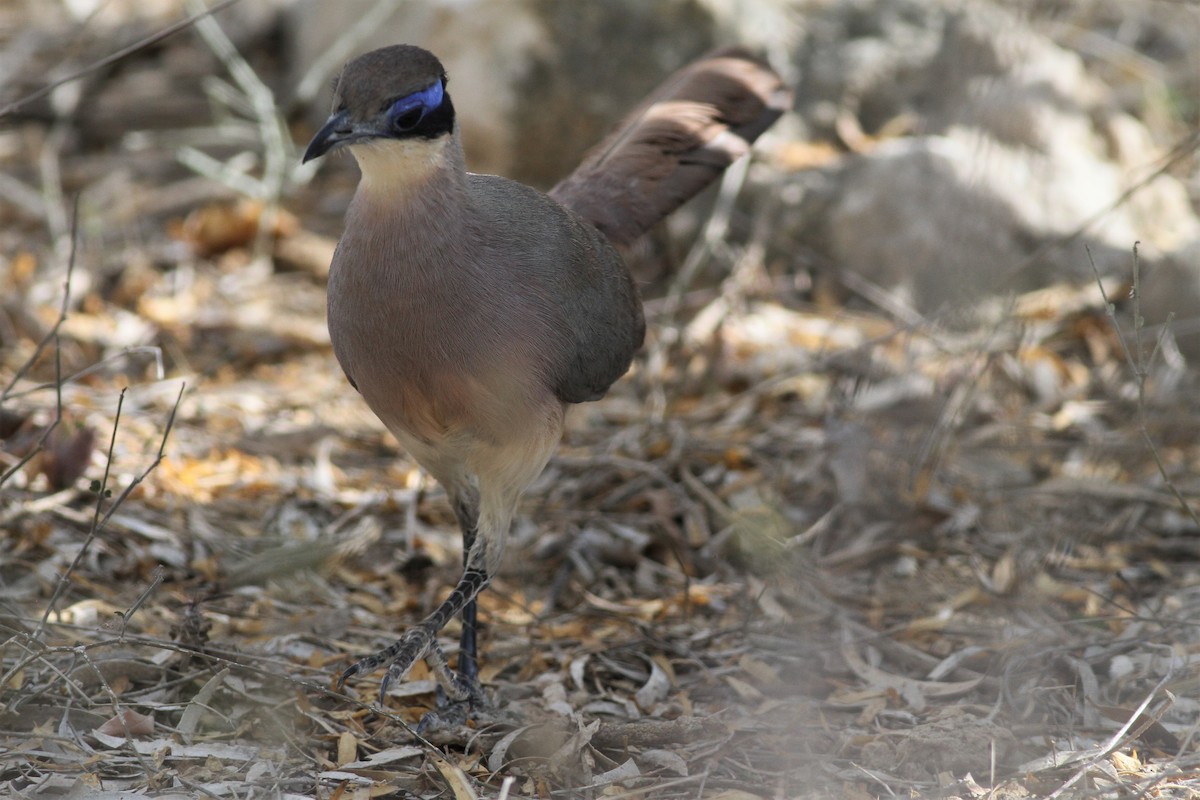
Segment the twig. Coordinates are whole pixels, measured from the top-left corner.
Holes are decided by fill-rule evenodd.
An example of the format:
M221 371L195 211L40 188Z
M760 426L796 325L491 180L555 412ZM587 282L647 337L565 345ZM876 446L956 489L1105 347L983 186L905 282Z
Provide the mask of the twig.
M62 421L62 384L60 379L56 379L55 385L56 393L55 417L42 433L37 443L6 472L0 476L0 487L39 453L45 449L45 444L49 437ZM57 344L57 336L56 341L55 355L56 377L61 376L61 351Z
M1041 263L1046 252L1056 247L1062 247L1077 240L1110 213L1120 208L1136 194L1140 192L1183 160L1192 156L1200 145L1200 129L1192 131L1180 139L1159 161L1158 165L1140 180L1136 181L1104 207L1082 221L1072 231L1044 242L1008 273L1007 280L1011 280L1037 264Z
M970 373L955 385L942 407L935 423L924 437L910 473L908 490L915 496L923 500L933 486L933 481L952 442L968 414L970 404L977 396L984 377L994 363L995 353L990 345L984 347L976 358ZM992 330L993 336L999 332L998 328Z
M37 161L42 189L44 219L50 234L50 240L57 248L61 248L61 243L69 228L66 216L62 172L62 152L70 132L69 126L62 121L56 121L50 128L38 155ZM78 195L76 195L76 217L78 204ZM74 247L73 236L70 248Z
M176 400L168 417L155 459L126 487L109 508L99 523L100 528L104 527L112 516L132 492L161 462L165 456L165 447L176 417L186 386L186 381L181 386Z
M16 372L0 394L0 408L9 399L16 385L33 366L44 349L52 340L55 344L55 378L54 387L56 392L55 417L43 432L35 446L11 468L0 476L0 487L36 455L44 450L46 441L62 421L62 368L58 334L68 315L71 284L77 256L79 194L74 199L70 236L70 247L63 289L63 297L58 318L52 327L39 342L34 351Z
M32 367L46 346L57 337L58 332L68 316L70 297L71 281L76 263L79 197L77 194L74 201L74 210L70 233L71 237L71 246L68 257L67 269L63 289L63 297L58 318L52 327L39 342L34 351L21 367L16 372L8 384L0 394L0 407L7 400L16 384Z
M67 385L74 383L85 377L98 371L111 362L134 355L147 354L153 354L156 368L156 380L162 381L165 376L165 370L161 347L153 345L142 345L129 347L121 351L108 356L93 364L53 383L44 383L35 385L20 392L13 392L8 396L12 398L19 398L45 389Z
M263 169L261 178L253 182L258 186L252 195L265 203L258 225L254 251L256 259L268 253L279 199L285 185L300 167L295 156L293 144L273 93L244 58L215 19L207 17L198 19L196 31L225 67L248 102L248 107L254 118L263 152ZM206 163L209 169L220 163L195 150L186 157L193 163ZM249 180L244 175L232 176L230 169L221 172L244 186ZM202 8L202 0L187 0L190 8Z
M46 215L46 203L42 193L13 176L0 173L0 195L10 204L17 207L31 217L42 218Z
M77 80L114 63L134 53L151 46L193 25L200 20L224 9L239 0L222 0L214 6L169 26L105 57L98 60L23 97L0 108L0 118L7 116L28 104L47 95L59 87Z
M165 569L160 565L154 569L152 582L139 596L121 615L121 628L118 637L123 640L126 634L128 623L132 617L158 588L165 581Z
M151 765L132 743L135 738L129 728L128 721L121 708L121 703L116 693L111 686L104 673L89 656L85 648L80 648L80 656L84 662L94 673L101 687L107 696L115 718L119 721L128 745L128 750L144 772L148 782L153 782L155 770Z
M726 170L722 177L715 205L705 225L700 239L692 248L669 288L665 309L669 317L677 313L682 297L710 254L722 254L727 262L733 261L727 242L729 227L736 201L745 182L751 159L744 157L733 162Z
M1046 800L1053 800L1059 797L1068 789L1084 777L1102 759L1107 757L1118 748L1128 732L1141 719L1143 714L1157 695L1167 684L1173 676L1174 672L1170 657L1168 659L1168 668L1165 676L1147 694L1142 701L1133 711L1125 722L1110 738L1107 742L1094 751L1094 755L1085 762L1075 773L1071 778L1051 794L1047 795Z
M719 258L727 265L732 265L736 260L727 241L728 230L735 204L748 173L750 158L742 157L729 166L722 177L716 201L700 236L691 249L672 281L659 313L666 319L675 322L689 287L702 267L712 258ZM652 337L647 347L647 382L651 393L648 402L651 420L661 423L666 417L667 401L664 383L668 351L679 341L679 325L659 327L656 337Z
M1173 311L1161 327L1152 352L1149 358L1143 357L1140 337L1145 324L1141 313L1140 302L1141 290L1140 261L1138 249L1140 242L1136 242L1132 248L1133 258L1133 341L1131 346L1117 318L1115 306L1111 301L1104 288L1090 249L1086 248L1088 257L1105 305L1105 311L1113 326L1131 371L1135 377L1137 392L1137 421L1139 433L1154 461L1160 476L1182 510L1196 527L1200 529L1200 517L1184 497L1170 476L1146 425L1146 384L1149 373L1149 366L1159 353L1174 316Z
M380 0L369 9L326 49L316 60L300 80L295 91L295 103L305 104L314 100L327 78L337 70L355 48L360 43L368 36L376 32L400 4L401 0Z
M245 196L260 199L265 191L261 181L240 171L229 162L217 159L191 146L183 146L176 152L176 159L184 166L201 176L209 179Z
M32 637L36 639L41 637L50 615L69 584L72 576L93 542L115 511L121 506L131 493L161 462L165 454L165 446L172 429L186 384L181 385L179 393L166 423L156 456L152 462L138 475L129 484L113 502L106 513L101 516L104 500L108 492L108 484L113 458L113 452L126 390L121 391L119 398L107 455L104 475L96 489L97 501L92 523L87 536L75 557L57 584L54 592Z
M112 429L103 477L96 488L97 502L93 517L93 521L88 534L74 559L56 585L54 592L33 635L34 640L40 638L50 615L69 582L72 575L93 541L99 529L98 523L111 469L116 436L118 431L123 403L126 390L122 389L120 393Z

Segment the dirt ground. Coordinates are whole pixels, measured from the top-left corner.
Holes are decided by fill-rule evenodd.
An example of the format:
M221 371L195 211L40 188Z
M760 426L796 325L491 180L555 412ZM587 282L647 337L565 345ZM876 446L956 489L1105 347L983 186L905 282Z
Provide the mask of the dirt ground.
M327 170L308 183L281 184L278 205L246 199L295 148L248 159L258 135L304 142L311 129L184 108L204 124L175 129L128 117L121 135L38 101L7 114L0 139L0 788L5 797L605 797L609 798L1200 797L1200 634L1200 416L1193 374L1158 320L1137 326L1132 242L1128 280L1058 287L1000 300L999 322L952 332L770 252L763 216L786 213L761 179L736 201L737 240L689 251L725 278L684 285L670 277L646 289L649 341L630 372L604 400L573 409L562 447L522 505L503 570L480 600L482 675L491 705L469 724L412 729L435 703L435 683L422 663L377 706L378 673L335 690L334 679L353 659L385 645L440 601L458 575L460 541L446 498L380 426L338 370L324 326L324 275L354 170ZM161 92L208 43L189 31L155 45L156 58L91 74L89 93L115 83ZM32 26L35 5L7 3L0 10L10 49L29 36L48 66L64 53L113 51L63 28ZM60 75L50 70L5 86L7 102ZM786 159L762 155L753 175L797 168ZM442 636L453 655L457 626Z

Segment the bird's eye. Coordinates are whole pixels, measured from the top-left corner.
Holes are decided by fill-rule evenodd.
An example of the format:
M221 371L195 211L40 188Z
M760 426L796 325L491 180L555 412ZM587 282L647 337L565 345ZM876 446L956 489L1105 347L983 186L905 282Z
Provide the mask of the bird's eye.
M421 122L427 114L439 108L443 100L443 90L442 85L439 80L426 89L401 98L395 101L388 113L391 126L399 133L407 133L413 131Z
M392 124L398 131L405 132L412 130L419 124L424 115L424 109L419 107L406 110L393 118Z

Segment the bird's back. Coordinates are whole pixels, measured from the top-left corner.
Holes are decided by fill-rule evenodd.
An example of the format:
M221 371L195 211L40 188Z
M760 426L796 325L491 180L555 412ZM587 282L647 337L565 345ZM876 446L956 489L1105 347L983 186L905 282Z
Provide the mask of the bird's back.
M562 402L578 403L598 399L628 368L634 354L642 343L645 329L640 298L619 253L597 229L541 192L507 179L494 176L469 175L468 186L475 218L486 226L479 239L487 244L492 264L512 279L502 283L514 304L523 303L554 312L552 341L543 350L553 355L546 384Z

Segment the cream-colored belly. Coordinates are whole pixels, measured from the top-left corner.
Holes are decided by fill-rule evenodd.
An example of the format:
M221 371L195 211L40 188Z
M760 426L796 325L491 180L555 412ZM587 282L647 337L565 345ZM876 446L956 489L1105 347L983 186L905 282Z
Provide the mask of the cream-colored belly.
M330 320L335 354L371 409L416 459L440 481L451 481L464 473L488 477L519 493L537 477L560 440L564 407L539 379L539 369L522 355L530 348L520 341L497 341L484 335L473 340L463 332L472 330L472 321L459 321L458 331L413 330L395 310L374 320L361 307L353 319ZM447 340L460 342L456 348L445 347Z

